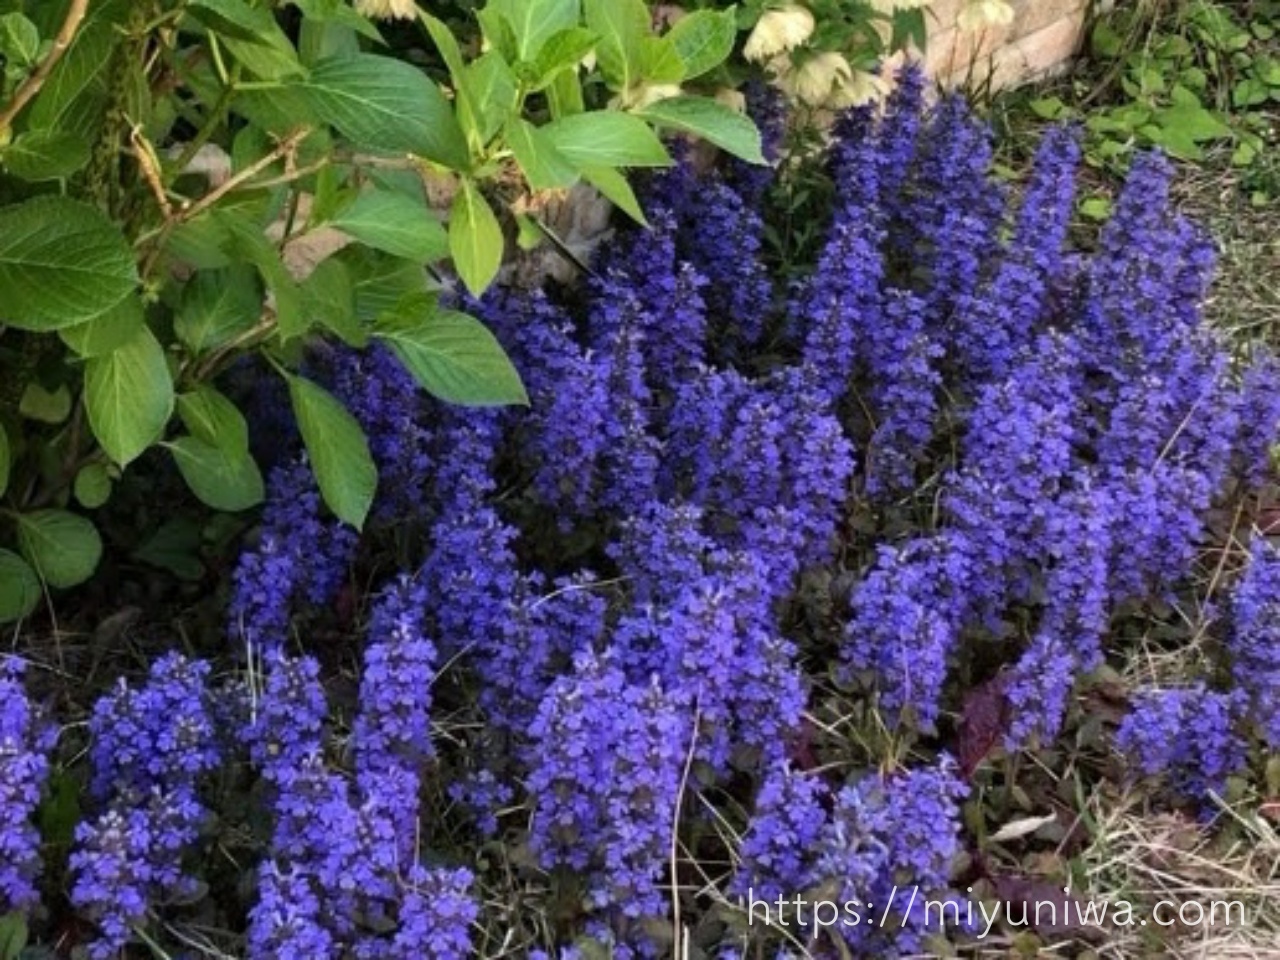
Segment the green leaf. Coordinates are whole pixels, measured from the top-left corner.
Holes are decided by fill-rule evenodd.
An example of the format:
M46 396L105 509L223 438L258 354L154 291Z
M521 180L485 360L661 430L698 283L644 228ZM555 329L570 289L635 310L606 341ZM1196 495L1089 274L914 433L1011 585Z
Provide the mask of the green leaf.
M43 331L76 325L106 313L134 292L138 282L135 259L120 229L95 208L85 203L55 196L45 196L0 209L0 290L4 291L5 323L21 329Z
M596 42L596 35L588 29L577 26L557 32L547 39L540 50L534 63L534 72L537 78L531 88L536 91L541 91L563 71L576 68L587 55L594 49Z
M736 8L732 6L722 11L701 10L688 14L676 22L667 35L684 65L685 79L693 79L710 71L725 61L732 52L737 34Z
M465 139L449 104L435 84L422 71L403 61L362 53L356 56L322 60L312 70L309 78L295 84L305 94L317 114L360 148L389 153L412 153L461 171L470 164Z
M262 315L263 295L257 272L247 264L236 265L216 270L202 270L196 273L183 290L182 299L174 321L174 332L182 343L194 353L201 354L222 346L254 327Z
M537 57L546 41L556 32L577 26L580 16L580 0L490 0L486 9L502 16L511 26L516 44L516 57L521 60L531 61Z
M88 360L86 364L84 399L90 425L101 446L113 460L123 467L134 460L160 437L173 411L174 403L172 380L163 348L148 328L144 327L132 340L111 353Z
M10 447L7 434L4 425L0 422L0 496L4 495L8 487L12 464Z
M29 942L29 932L27 922L23 912L13 912L0 917L0 960L18 960ZM0 620L4 620L2 608L0 609Z
M350 272L343 261L331 256L319 264L301 285L304 310L316 322L333 332L350 346L360 349L367 345L368 337L357 316L355 291Z
M582 176L607 199L642 226L648 226L648 222L633 190L626 178L615 169L607 167L583 167Z
M661 142L648 125L636 116L617 112L600 111L563 117L541 128L545 137L566 159L577 167L660 167L670 165L671 161Z
M469 178L464 178L452 205L449 226L449 244L456 270L470 292L478 297L493 280L501 266L504 250L504 238L497 218L478 188Z
M254 264L272 294L277 332L283 342L302 335L309 328L310 322L304 311L300 289L281 259L278 249L257 226L239 219L228 219L226 223L231 237L230 249Z
M20 552L47 584L56 588L70 588L82 583L92 575L98 565L102 552L101 538L93 524L84 518L64 510L48 509L17 515L17 535Z
M587 26L598 35L599 41L596 48L598 63L608 85L615 90L624 91L638 84L642 77L642 41L650 36L651 20L649 9L643 0L585 0L584 6Z
M215 32L231 53L248 71L265 80L278 80L305 74L293 45L268 9L251 6L242 0L192 0L187 9L194 18Z
M760 133L749 118L709 98L681 96L655 102L637 113L654 124L679 130L697 135L749 163L764 165L766 161L762 153Z
M668 37L659 37L649 36L642 39L640 46L639 70L644 83L652 85L667 84L679 84L685 77L685 66L672 40Z
M401 193L375 190L361 193L349 207L333 220L332 225L370 247L422 263L434 262L449 255L448 237L443 226L428 208L425 201Z
M121 27L134 8L132 0L100 0L89 4L85 18L67 50L51 72L31 107L27 119L28 129L61 129L87 136L96 131L106 106L110 89L110 67L113 61L112 53L126 33Z
M40 37L38 29L32 21L20 12L9 12L0 17L0 56L13 65L24 70L35 66L39 55Z
M1110 217L1112 209L1112 201L1102 197L1092 197L1081 202L1079 208L1082 215L1089 219L1097 221L1104 221Z
M71 413L72 399L70 391L66 384L59 384L54 390L47 390L39 381L30 381L24 389L19 404L19 411L22 416L39 422L56 425L65 421Z
M347 27L373 41L383 43L383 39L376 26L367 19L355 12L346 0L291 0L303 13L308 20Z
M32 182L37 182L67 178L84 166L89 160L90 152L89 144L81 137L69 132L46 130L31 130L20 135L2 151L3 164L9 172L20 179Z
M58 333L63 342L80 357L86 359L109 353L131 340L143 326L145 321L141 298L136 294L130 294L113 309L85 323L60 329Z
M377 470L370 454L367 441L358 423L339 401L319 386L302 377L287 375L293 409L324 501L338 518L358 529L362 528L376 490Z
M264 484L259 468L248 451L237 452L191 436L181 437L166 445L189 488L204 503L217 510L235 512L251 508L262 502L264 495Z
M428 289L426 272L421 264L388 255L363 246L351 245L341 251L332 259L342 264L349 274L354 289L356 319L362 325L371 324L386 311L392 309L405 296L416 293L425 293Z
M379 321L374 335L385 340L423 388L446 402L474 406L528 405L528 398L518 373L492 333L477 320L461 312L436 309L433 298L411 297Z
M165 522L141 545L131 554L135 559L169 571L182 580L199 581L204 575L204 567L198 558L202 542L200 526L187 517L179 517Z
M520 117L513 117L508 123L505 134L506 140L531 187L535 190L548 190L568 187L578 179L578 173L570 163L539 129Z
M35 609L41 596L40 582L35 572L21 557L10 551L0 548L0 623L10 622L25 617Z
M196 438L206 443L238 453L249 453L248 427L244 417L232 401L212 386L202 385L194 390L177 396L177 411L188 431Z
M489 51L467 66L463 72L462 86L467 95L459 103L459 119L463 129L470 132L477 147L482 148L502 126L517 107L518 83L510 67L497 51Z
M109 471L103 463L93 462L85 466L78 471L74 481L73 490L76 500L87 509L96 509L107 503L112 491L112 479Z

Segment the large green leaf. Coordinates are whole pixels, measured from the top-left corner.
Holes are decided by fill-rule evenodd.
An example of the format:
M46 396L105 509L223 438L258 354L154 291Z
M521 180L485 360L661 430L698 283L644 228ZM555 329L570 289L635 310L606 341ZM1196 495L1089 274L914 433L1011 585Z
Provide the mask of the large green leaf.
M362 527L373 500L377 485L377 471L360 425L339 401L319 386L304 378L290 375L288 381L293 409L324 501L338 518L358 529Z
M306 333L311 319L305 314L300 288L284 264L279 251L258 226L237 218L226 221L231 236L230 249L255 265L273 296L277 331L282 340L288 340Z
M656 125L672 128L697 135L747 162L764 165L766 161L762 152L760 133L749 118L709 98L686 96L657 101L637 113Z
M615 169L607 167L584 167L582 171L584 179L599 191L603 196L642 226L648 226L648 222L633 189L625 177Z
M302 284L303 307L313 321L336 334L347 344L359 350L368 345L368 335L357 315L355 289L350 271L345 262L335 257L330 257L320 263Z
M649 9L643 0L585 0L584 6L587 26L597 34L599 39L596 49L599 66L608 84L615 90L628 90L642 79L642 55L643 40L651 34L651 18Z
M237 60L250 72L263 79L274 80L302 75L304 71L298 60L295 48L268 9L251 6L243 0L193 0L187 7L193 17L218 34L220 40Z
M39 579L28 563L13 552L0 548L0 623L21 619L31 613L39 602L41 591Z
M186 285L174 323L174 332L186 347L197 354L218 348L253 327L262 315L263 295L257 272L245 263L221 269L199 271Z
M48 509L17 515L18 546L23 556L49 585L58 588L69 588L84 582L92 575L102 555L102 542L94 525L87 519L64 510Z
M515 38L517 58L530 62L537 57L547 39L558 31L577 26L580 16L580 0L490 0L486 8L504 17L510 25Z
M191 436L185 436L166 444L178 468L189 487L202 502L217 510L233 512L249 509L262 502L264 495L263 479L256 463L248 451L236 452Z
M328 25L345 27L378 43L384 43L383 39L377 28L367 19L354 11L346 0L291 0L292 4L298 7L307 19Z
M675 23L668 35L685 67L685 79L693 79L710 71L726 60L732 52L737 33L737 21L736 8L731 7L722 11L701 10L690 13Z
M449 255L448 237L444 227L427 207L425 201L397 192L376 190L364 192L332 222L333 226L369 246L391 254L424 263L440 260Z
M506 130L506 140L531 187L536 190L558 189L570 186L578 179L578 173L542 131L521 117L513 117L508 123Z
M0 55L15 66L24 70L33 67L38 61L40 38L38 27L21 12L12 11L0 16Z
M540 50L534 63L534 72L536 79L532 86L533 90L542 90L565 70L576 69L583 59L595 48L596 36L592 31L582 27L573 27L568 29L559 31L547 39Z
M599 111L562 117L541 128L545 137L566 159L578 167L660 167L670 165L671 161L661 142L648 125L636 116L612 111Z
M463 87L468 95L460 102L459 119L463 128L471 134L477 146L484 147L515 111L517 104L518 82L510 67L497 51L490 51L466 66L463 75Z
M458 273L472 295L479 296L493 280L501 266L504 250L504 238L496 216L476 185L465 177L452 205L449 226L449 246Z
M174 403L173 384L163 348L148 328L143 327L133 339L111 353L88 360L86 364L84 399L90 425L96 438L110 457L122 466L135 459L160 437L173 411Z
M304 91L317 114L360 148L391 153L413 153L455 169L464 169L470 164L465 140L450 105L436 85L421 71L404 61L362 53L356 56L323 60L314 66L308 79L295 82L297 88Z
M134 8L133 0L98 0L89 4L86 16L66 52L53 69L32 105L26 118L29 129L56 129L69 131L82 136L91 136L96 130L107 104L110 91L110 68L114 48L125 36L123 24ZM66 5L42 4L47 9Z
M60 329L58 333L63 342L80 357L86 359L109 353L133 339L145 323L143 300L136 294L130 294L113 309L85 323Z
M0 209L0 291L4 291L0 309L6 324L24 329L41 331L76 325L111 311L135 290L138 282L135 260L122 232L94 207L78 201L52 196L45 196Z
M450 403L475 406L528 405L528 397L518 373L492 333L473 317L457 311L436 309L434 300L427 297L409 297L392 312L380 319L374 334L387 342L419 383L432 394Z
M56 130L31 130L20 135L3 150L2 158L5 168L16 177L32 183L69 177L86 164L90 156L90 145L84 138L72 132Z

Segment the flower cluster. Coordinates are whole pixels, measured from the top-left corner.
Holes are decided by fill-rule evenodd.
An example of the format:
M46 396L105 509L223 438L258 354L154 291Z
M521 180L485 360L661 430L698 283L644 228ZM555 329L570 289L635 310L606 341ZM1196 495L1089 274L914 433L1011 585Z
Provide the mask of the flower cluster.
M50 758L57 736L57 729L45 720L40 709L28 697L24 684L25 662L8 655L0 657L0 914L31 909L39 899L35 884L41 868L40 837L32 819L50 771Z

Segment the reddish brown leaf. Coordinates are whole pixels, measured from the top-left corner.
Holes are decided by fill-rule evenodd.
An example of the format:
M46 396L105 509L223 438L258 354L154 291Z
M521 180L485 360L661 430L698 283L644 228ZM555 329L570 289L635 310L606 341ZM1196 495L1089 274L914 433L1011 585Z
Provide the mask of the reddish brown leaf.
M969 779L983 760L1007 730L1010 722L1009 707L1005 694L1006 678L1002 672L971 691L965 700L960 721L956 753L962 774Z

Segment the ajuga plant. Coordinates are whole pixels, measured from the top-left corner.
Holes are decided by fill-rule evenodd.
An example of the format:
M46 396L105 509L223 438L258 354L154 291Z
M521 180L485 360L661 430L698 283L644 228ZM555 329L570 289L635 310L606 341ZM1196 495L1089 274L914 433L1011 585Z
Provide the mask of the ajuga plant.
M355 530L363 526L378 484L411 495L415 429L385 410L359 424L349 409L420 388L454 403L485 406L526 403L520 378L489 331L467 313L439 306L439 290L454 279L478 296L498 275L517 216L530 234L532 194L589 184L639 218L641 212L623 171L670 164L659 130L697 132L752 165L764 164L758 131L744 115L714 98L739 30L734 9L693 11L674 26L654 20L644 0L494 0L447 23L410 0L12 0L0 15L0 595L0 623L21 619L35 611L43 588L75 587L92 575L105 548L97 526L84 514L106 504L118 482L137 479L149 450L165 451L197 499L217 511L242 512L264 500L264 481L244 417L226 391L228 369L251 359L281 377L308 455L293 470L315 474L324 513ZM346 372L327 390L312 377L303 356L324 341L339 352Z
M1188 596L1218 507L1252 511L1280 420L1274 360L1238 361L1199 314L1213 261L1205 238L1169 205L1170 165L1156 154L1138 162L1091 254L1068 249L1078 132L1049 130L1026 182L1012 192L992 178L990 132L958 97L928 103L920 76L907 71L885 112L856 109L838 118L829 156L836 198L823 249L797 285L778 284L763 259L760 185L735 167L698 171L686 164L644 182L645 232L620 225L576 289L495 289L460 303L487 323L527 385L529 408L449 408L413 392L389 355L315 346L302 358L309 378L350 406L385 477L370 507L386 524L358 538L323 511L306 436L281 438L260 527L232 574L223 679L178 656L159 660L148 680L111 691L90 720L91 804L73 845L72 909L95 927L99 954L144 942L169 950L197 935L247 958L657 957L694 955L882 958L953 951L967 937L961 905L986 862L977 837L990 797L1025 789L1011 758L1028 750L1047 768L1083 733L1081 696L1142 634ZM1094 721L1091 744L1134 756L1133 775L1160 779L1168 802L1197 804L1260 771L1263 748L1275 746L1275 550L1258 540L1230 603L1206 640L1205 676L1134 697L1126 716ZM0 849L20 851L7 905L27 913L43 892L31 816L52 745L9 667L2 760L21 770L20 803L6 807ZM836 922L815 922L815 897L843 905ZM1122 765L1079 762L1073 775L1098 779Z

